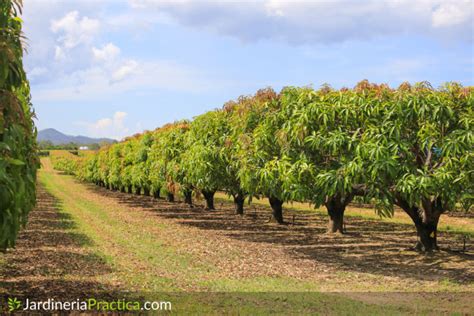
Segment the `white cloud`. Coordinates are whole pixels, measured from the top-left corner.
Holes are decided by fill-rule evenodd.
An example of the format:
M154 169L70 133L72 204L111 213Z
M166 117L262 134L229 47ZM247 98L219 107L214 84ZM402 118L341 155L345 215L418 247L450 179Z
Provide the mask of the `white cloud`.
M110 61L114 60L119 56L120 52L120 48L119 48L112 43L109 43L105 45L100 49L95 47L92 48L93 55L95 60L98 61Z
M392 0L388 1L372 0L359 1L349 0L316 1L302 0L293 0L231 1L227 2L212 0L181 1L129 0L130 6L133 10L141 10L148 13L154 10L158 14L166 14L180 24L194 28L200 28L221 35L230 36L247 42L267 39L280 40L294 45L321 43L331 43L352 40L370 40L378 37L409 34L472 41L473 37L472 23L473 11L471 0Z
M82 43L87 43L91 42L92 38L98 33L100 26L99 20L86 17L80 18L78 11L71 11L59 20L53 20L51 23L51 31L54 33L59 33L63 35L57 39L67 49L73 48Z
M437 28L448 27L459 25L469 21L472 17L473 7L473 2L469 0L466 1L459 0L455 1L448 1L442 4L433 12L432 17L432 23L433 27ZM471 23L471 32L473 31L472 26L472 20Z
M121 111L117 111L110 117L100 119L94 122L76 122L75 124L86 128L88 135L95 137L111 137L119 140L129 134L130 130L125 124L125 120L128 115L126 112Z
M35 84L41 83L43 87L34 95L44 96L43 89L54 92L55 96L64 95L52 87L61 86L69 93L77 93L81 91L95 91L94 84L107 89L109 84L120 82L133 75L139 63L133 59L121 57L121 49L112 42L101 42L101 34L107 34L110 30L110 26L101 11L95 12L91 8L104 8L104 3L97 7L96 1L85 1L63 2L55 0L31 0L25 7L25 31L28 37L32 34L32 54L27 55L27 68L48 67L48 73L41 76L36 73L29 74ZM50 10L44 11L44 6L49 6ZM41 17L35 14L35 11L42 13Z
M128 114L125 112L119 111L115 113L113 117L113 121L116 127L123 129L124 127L124 120Z
M45 67L35 67L29 71L27 71L27 74L30 79L33 78L35 78L43 75L47 73L48 69Z
M57 61L64 61L66 58L64 50L60 46L56 46L55 49L55 54L54 59Z
M52 4L54 15L41 11L43 7L36 0L32 0L36 10L44 13L42 18L49 22L41 24L39 18L30 10L25 9L29 15L27 29L34 34L35 45L32 49L38 52L38 47L42 47L42 43L49 43L48 50L43 50L38 54L28 56L28 65L32 69L36 67L46 67L49 72L34 82L41 83L41 87L33 89L32 94L35 101L59 101L86 100L102 98L108 98L133 91L143 91L147 89L162 89L180 91L202 91L209 82L202 73L183 65L167 60L154 60L146 61L123 56L121 50L116 44L109 41L101 43L102 35L117 31L116 26L109 22L111 16L102 16L99 9L96 13L90 8L94 2L76 2L77 10L67 6L71 3L56 5ZM139 17L139 11L128 14L120 13L120 24L127 22L126 16ZM97 122L101 125L111 124L108 120ZM64 11L57 11L57 7L62 7ZM91 4L89 9L84 3ZM43 29L42 33L37 33L39 29Z
M111 77L111 82L116 82L121 81L127 77L135 73L138 67L138 63L134 60L130 60L128 61L127 61L116 70L113 73Z
M108 118L104 118L97 121L93 126L95 129L100 130L107 128L112 125L113 122L112 119Z
M53 84L43 87L32 92L34 100L46 102L53 101L72 101L109 98L134 91L143 91L160 89L170 91L202 93L230 86L236 83L214 78L212 75L172 61L160 60L141 62L130 60L119 64L117 69L102 65L98 65L76 71L60 79L61 85Z

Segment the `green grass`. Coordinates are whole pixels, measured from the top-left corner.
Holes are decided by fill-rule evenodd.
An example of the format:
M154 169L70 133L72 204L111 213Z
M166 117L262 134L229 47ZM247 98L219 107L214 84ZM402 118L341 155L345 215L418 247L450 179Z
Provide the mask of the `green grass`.
M215 280L203 282L202 284L210 288L214 291L223 292L283 292L281 291L290 292L309 292L307 291L315 292L319 291L320 287L318 284L285 277L256 277L254 278L230 279L222 278Z
M171 271L185 265L191 259L175 254L171 248L163 247L161 242L146 235L137 230L132 234L124 227L124 223L115 218L105 211L101 205L85 200L76 200L68 199L69 192L67 187L57 185L54 181L54 175L47 173L40 173L40 180L48 191L55 196L64 200L60 211L69 213L76 223L79 231L85 234L94 241L94 251L103 256L106 261L118 270L123 269L127 270L131 269L130 265L133 260L139 260L145 262L147 266L169 266ZM149 278L149 275L137 271L133 273L119 274L122 279L138 290L155 290L170 291L178 289L173 284L173 280L163 277L157 277ZM118 247L123 251L123 256L113 256L109 254L105 245L109 246ZM136 288L142 285L142 289ZM156 256L157 252L161 256Z
M326 294L314 292L296 292L292 293L270 292L252 292L246 293L242 292L232 293L228 292L226 293L197 293L185 295L181 300L182 304L174 311L188 314L211 315L267 315L271 314L276 315L397 315L410 313L409 309L387 305L383 306L365 303L355 300L346 298L336 294ZM418 314L427 314L426 311Z

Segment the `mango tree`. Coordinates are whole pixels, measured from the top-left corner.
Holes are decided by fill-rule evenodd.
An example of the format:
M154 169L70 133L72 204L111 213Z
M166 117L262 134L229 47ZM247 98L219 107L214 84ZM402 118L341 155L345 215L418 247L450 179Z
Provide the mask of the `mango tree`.
M149 175L148 179L150 184L150 189L153 194L153 198L160 198L160 193L162 188L164 188L166 184L165 165L162 146L162 129L159 128L151 133L151 144L146 163L146 168L148 169ZM174 199L169 198L170 201Z
M82 164L82 168L83 169L78 172L79 173L78 178L84 181L88 181L91 182L96 183L101 179L105 179L104 182L107 183L107 180L103 177L100 176L99 171L99 158L100 158L99 154L85 158L84 159L83 157L84 161Z
M139 150L137 153L136 161L137 160L141 161L142 169L143 181L142 179L144 195L149 196L152 194L152 186L150 176L150 168L149 157L153 141L152 132L145 132L140 138L140 145Z
M375 170L373 179L367 176L367 169L372 161L361 158L361 153L371 149L364 140L369 135L373 135L374 125L376 130L381 110L390 99L391 91L387 86L370 85L367 81L362 81L353 90L345 89L336 91L327 86L317 91L310 88L287 88L282 91L281 96L282 109L280 115L288 118L285 123L281 135L289 145L288 155L291 159L291 171L286 178L286 188L291 194L291 199L309 201L317 207L324 205L329 214L328 233L344 233L344 213L347 206L355 196L362 195L373 197L380 184ZM389 215L386 211L381 215Z
M222 111L211 111L195 118L191 124L186 139L186 150L182 156L182 166L186 173L187 178L194 188L201 191L205 199L207 209L215 209L214 204L214 195L216 191L224 189L227 181L226 165L226 161L221 153L227 137L229 130L226 118L226 113Z
M149 172L147 168L147 161L150 148L152 143L151 133L147 132L141 135L137 135L130 141L132 145L134 153L133 161L132 174L132 184L135 190L135 194L141 194L142 189L144 194L148 196L150 193Z
M114 187L118 189L122 192L126 192L126 187L122 181L121 176L122 167L123 163L122 151L123 143L118 143L112 145L105 150L109 153L103 156L101 160L103 159L103 163L108 166L109 171L108 174L108 180L110 184Z
M130 194L134 193L134 189L133 185L132 176L134 157L134 148L132 142L125 140L121 147L121 155L123 158L121 162L120 169L120 181L125 188L126 188L128 193Z
M99 150L96 155L96 162L95 169L96 177L102 179L106 184L110 190L117 190L118 188L115 184L110 181L110 169L111 165L109 156L111 152L110 147L106 147L104 148Z
M50 159L52 164L54 168L63 172L69 175L76 175L78 170L78 157L65 150L55 150L50 152Z
M374 161L374 165L385 164L386 191L384 197L392 201L406 212L414 222L417 231L418 239L415 249L430 252L437 249L437 229L440 217L444 213L455 208L457 204L473 193L474 174L474 100L472 88L464 88L457 84L447 84L437 91L424 82L411 87L407 83L400 86L384 116L384 120L380 122L380 133L372 140L382 154L365 157Z
M283 182L288 164L286 159L282 156L282 148L279 142L276 141L276 134L282 123L281 117L276 115L279 110L279 103L277 94L271 89L260 90L253 98L242 98L239 103L238 107L235 111L239 119L233 122L237 127L234 132L238 133L238 141L236 145L239 150L239 159L241 166L239 172L239 176L243 188L252 196L258 196L262 195L268 197L272 210L272 220L280 224L284 224L282 204L289 199L289 193L283 188Z
M174 200L175 195L179 190L184 195L185 203L192 205L192 198L193 186L187 177L186 171L183 166L182 161L183 154L186 150L186 134L189 128L189 121L181 121L171 124L165 125L160 133L160 142L159 151L157 154L161 156L160 160L163 162L162 173L163 171L163 176L166 180L166 189L168 193L168 200Z
M228 102L223 106L222 111L223 119L227 125L227 132L224 137L220 139L223 143L220 147L220 151L219 155L225 166L225 177L221 179L224 191L233 198L235 209L235 214L240 215L244 215L244 203L248 193L243 187L239 175L242 165L239 154L242 147L241 141L242 134L253 130L255 122L246 115L252 116L251 111L246 111L246 104L250 103L250 98L241 97L238 102L232 101Z

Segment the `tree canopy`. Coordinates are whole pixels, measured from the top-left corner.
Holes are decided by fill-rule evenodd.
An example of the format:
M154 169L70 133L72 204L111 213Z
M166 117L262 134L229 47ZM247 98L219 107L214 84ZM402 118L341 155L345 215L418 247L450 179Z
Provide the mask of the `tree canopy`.
M190 121L179 121L109 146L86 158L88 162L75 164L77 168L86 168L87 172L75 171L87 180L116 189L158 197L163 189L171 202L179 191L191 206L193 191L204 196L208 208L214 208L213 199L215 191L226 192L234 197L236 213L242 214L245 197L268 197L272 210L272 218L280 224L284 224L283 203L287 201L311 202L315 207L326 206L329 217L328 233L344 232L344 212L347 205L358 195L375 204L377 212L383 216L392 216L395 205L401 208L412 218L419 236L418 249L428 251L436 249L437 224L442 213L459 206L469 209L473 201L473 90L452 82L436 90L424 82L415 85L403 84L395 90L385 85L372 84L365 80L352 89L343 88L336 90L325 84L318 90L308 87L286 87L278 94L269 88L260 90L253 96L241 96L238 100L228 102L220 109L203 114Z

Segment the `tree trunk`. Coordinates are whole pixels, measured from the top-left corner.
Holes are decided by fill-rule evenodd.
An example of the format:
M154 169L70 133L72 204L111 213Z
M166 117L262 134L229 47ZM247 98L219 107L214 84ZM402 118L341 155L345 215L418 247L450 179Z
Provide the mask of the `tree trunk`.
M134 188L130 185L129 187L128 185L128 193L131 194L132 194L132 189Z
M126 193L126 189L125 186L121 186L120 188L120 192L125 193Z
M418 240L415 246L415 250L426 252L431 252L435 250L439 250L437 243L437 223L423 223L419 224L415 224L417 230Z
M192 190L186 190L182 193L184 193L185 201L185 203L189 205L190 206L192 206Z
M329 218L328 227L327 233L331 234L338 233L342 234L345 233L344 226L344 213L346 207L353 199L356 193L352 192L344 195L338 193L332 196L328 196L325 205L328 211Z
M167 201L170 202L174 202L174 194L172 193L168 193L167 196Z
M339 233L343 234L344 233L344 229L343 225L344 221L344 214L345 208L328 208L329 221L328 224L328 230L327 232L331 234L334 233Z
M157 190L156 188L153 194L153 196L155 199L159 199L160 197L160 189L158 188Z
M272 210L272 220L280 224L284 224L283 215L283 208L282 210L283 201L282 201L279 199L271 196L270 198L269 196L269 200Z
M135 190L135 194L137 195L141 195L141 187L136 187Z
M146 196L150 196L150 189L147 187L145 187L144 190L144 195Z
M239 193L234 196L235 214L239 215L243 215L244 213L244 207L245 197L243 194Z
M206 209L209 210L215 210L214 203L214 197L215 191L202 191L202 193L206 201Z
M399 206L407 213L414 222L417 232L417 242L414 248L419 251L428 253L439 249L437 242L437 228L440 216L445 211L439 199L432 201L425 199L422 201L421 206L410 206L408 202L398 197L396 203Z

